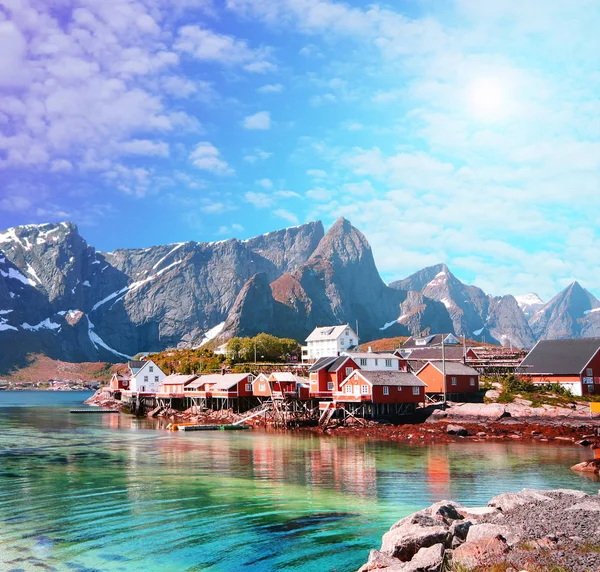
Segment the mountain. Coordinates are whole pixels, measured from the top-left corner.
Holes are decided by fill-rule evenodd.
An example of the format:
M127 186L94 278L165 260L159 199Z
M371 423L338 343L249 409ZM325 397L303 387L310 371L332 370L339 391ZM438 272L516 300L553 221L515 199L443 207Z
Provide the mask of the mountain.
M537 339L561 339L586 336L587 337L597 337L596 327L600 312L600 302L594 296L575 281L551 300L533 315L530 322L533 333Z
M309 259L295 270L286 273L270 284L270 292L266 291L264 279L255 277L240 293L224 330L224 336L239 332L253 334L265 329L271 332L303 340L317 324L349 323L358 325L361 337L376 337L384 324L399 315L400 306L406 295L389 287L382 281L376 268L371 249L365 237L345 219L341 218L326 233ZM407 329L399 324L393 330L404 333ZM268 326L258 315L271 317Z
M519 306L528 320L532 318L535 313L544 306L544 303L538 295L534 293L530 293L525 295L515 296L514 297Z
M367 238L348 221L340 217L326 233L320 221L276 231L246 240L229 239L212 243L187 242L136 249L121 249L100 253L81 236L76 226L69 222L19 226L0 232L0 348L0 372L21 363L30 352L68 361L121 361L138 352L159 350L179 345L194 346L216 337L224 339L233 335L252 335L262 331L303 340L315 326L340 323L357 324L361 340L444 331L471 338L528 348L539 339L596 335L600 328L600 302L575 282L545 305L536 295L491 297L475 286L463 283L443 264L427 267L404 279L387 285L380 278Z
M274 232L246 241L231 239L215 243L190 242L139 249L117 250L111 253L98 253L80 236L76 225L65 223L20 226L0 233L0 343L12 350L0 353L0 370L23 360L28 353L34 352L69 361L122 360L141 351L152 351L179 344L198 344L205 335L224 323L242 287L255 274L262 273L272 280L306 262L324 236L323 224L319 221Z

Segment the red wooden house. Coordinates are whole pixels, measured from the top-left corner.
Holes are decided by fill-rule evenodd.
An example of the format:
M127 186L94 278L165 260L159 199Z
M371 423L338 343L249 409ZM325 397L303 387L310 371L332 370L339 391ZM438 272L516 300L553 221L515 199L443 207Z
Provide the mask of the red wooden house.
M472 368L461 363L453 362L429 361L416 374L427 386L426 393L430 394L455 393L471 393L479 391L479 372Z
M309 368L310 390L310 394L311 398L332 398L334 392L338 391L342 381L355 370L360 369L354 360L348 356L340 356L338 357L326 357L320 358Z
M259 398L263 400L271 397L271 390L269 382L269 378L266 374L261 373L253 379L252 384L252 392L254 396Z
M595 395L600 394L600 338L584 338L582 339L545 340L538 342L522 362L519 369L522 375L534 383L559 383L576 395Z
M429 361L440 361L444 358L448 362L455 362L468 364L470 360L477 360L478 356L472 347L463 348L462 346L450 346L446 347L442 350L442 346L426 347L412 347L405 350L404 346L394 352L400 359L400 371L408 371L417 372Z
M114 391L129 390L130 386L130 378L128 375L120 373L114 373L111 378L109 384L111 390Z
M367 371L357 370L352 373L341 383L339 391L335 393L334 399L338 402L366 402L377 404L420 403L425 401L425 394L426 384L412 373L396 371Z
M198 375L193 375L171 374L163 379L158 388L157 397L166 397L177 398L184 397L185 387L198 378Z

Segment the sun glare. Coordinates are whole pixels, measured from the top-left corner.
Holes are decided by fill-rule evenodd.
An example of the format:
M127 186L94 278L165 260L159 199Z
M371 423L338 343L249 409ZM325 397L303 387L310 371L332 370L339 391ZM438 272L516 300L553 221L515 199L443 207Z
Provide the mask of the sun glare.
M494 121L499 120L505 117L508 111L508 104L506 90L503 84L498 78L492 77L483 77L475 80L470 83L467 88L468 102L467 102L470 112L480 120Z

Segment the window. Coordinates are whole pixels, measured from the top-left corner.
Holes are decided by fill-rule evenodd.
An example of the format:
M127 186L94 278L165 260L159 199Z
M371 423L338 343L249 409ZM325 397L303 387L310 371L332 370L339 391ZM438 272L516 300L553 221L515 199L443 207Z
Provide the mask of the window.
M152 374L153 370L153 366L149 366L149 372L151 372Z
M266 383L259 383L259 389L260 391L264 391L266 387L265 384Z
M475 386L476 382L475 383L475 378L471 377L470 380L470 384L471 386Z
M392 360L390 359L386 359L385 362L385 366L388 367L392 367Z
M331 391L334 389L334 383L332 382L328 382L327 384L327 388L330 392Z
M154 380L157 384L159 381L159 376L155 376L154 379Z
M141 388L141 392L144 392L145 390L145 386L142 386Z
M387 386L383 386L383 394L385 395L389 395L389 387Z
M364 395L368 394L368 386L366 385L362 385L361 388L361 393Z
M360 358L360 366L366 366L367 364L367 359L365 358Z
M352 338L348 338L350 339L348 341L350 346L354 345L354 342Z
M588 385L588 393L590 394L594 394L594 386L592 385Z
M148 376L144 376L144 382L148 382Z
M374 362L375 362L375 366L379 365L378 364L378 359L375 359Z
M419 395L420 391L419 393L419 387L416 386L412 388L413 395Z
M586 371L586 376L588 377L592 377L593 375L593 369L591 368L587 368Z
M345 393L350 394L352 393L352 385L348 384L345 387Z
M252 390L252 385L251 383L247 383L246 385L245 383L245 389L247 392L251 392Z
M346 376L352 375L351 374L353 370L353 368L351 367L347 367L345 368Z
M451 379L451 383L454 387L455 386L457 385L457 381L456 377L452 377Z
M402 390L402 386L398 386L397 389L400 393Z

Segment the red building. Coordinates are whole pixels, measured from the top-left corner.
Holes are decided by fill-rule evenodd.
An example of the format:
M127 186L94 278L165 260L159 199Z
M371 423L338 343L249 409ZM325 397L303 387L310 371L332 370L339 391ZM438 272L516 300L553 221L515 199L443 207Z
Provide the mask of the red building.
M163 379L158 388L157 397L170 397L175 398L184 397L185 387L198 378L198 375L193 375L171 374Z
M341 356L337 357L323 357L318 359L309 369L310 388L310 396L313 398L332 398L334 392L339 391L339 387L343 380L355 370L360 369L353 359L347 356Z
M109 383L110 389L114 391L125 390L129 390L130 386L130 376L120 373L114 373L111 378Z
M400 371L408 371L417 372L429 361L442 361L443 357L448 362L455 362L468 364L470 360L477 360L478 356L473 348L453 345L442 348L441 346L425 347L413 347L405 349L404 346L396 351L394 354L400 357Z
M600 338L584 338L582 339L547 340L539 341L521 363L519 370L522 375L534 383L559 383L576 395L595 395L600 394Z
M334 398L336 402L367 402L377 404L420 403L425 401L425 394L426 384L412 373L396 371L368 371L356 370L347 377L340 385L339 391L335 393Z
M421 368L416 374L427 386L426 393L431 394L442 394L472 393L479 391L479 372L472 368L461 363L453 362L430 361ZM443 373L445 370L445 379Z

